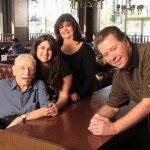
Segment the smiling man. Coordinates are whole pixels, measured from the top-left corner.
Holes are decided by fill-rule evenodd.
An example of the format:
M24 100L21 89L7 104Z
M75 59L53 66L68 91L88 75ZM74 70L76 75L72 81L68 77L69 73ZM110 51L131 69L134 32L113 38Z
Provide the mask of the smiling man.
M150 43L136 44L132 44L126 35L118 28L114 26L109 26L100 31L97 35L95 41L98 49L100 53L101 53L108 63L117 68L118 68L114 75L112 87L110 96L108 101L106 105L101 108L92 118L88 129L95 135L115 135L127 130L132 127L138 123L143 119L149 115L150 111ZM125 115L119 119L115 121L110 120L115 116L122 106L129 104L130 100L134 101L138 104ZM138 140L140 141L136 143L138 150L142 150L143 145L142 140ZM137 136L138 138L138 129L136 134L135 132L132 136L133 140ZM147 133L148 135L148 130L145 136L145 138ZM128 144L130 143L125 140ZM112 150L114 148L109 148ZM150 141L147 143L150 144ZM148 121L146 124L148 125ZM129 135L128 138L129 141ZM139 129L140 131L140 126ZM126 149L127 150L127 146Z
M0 96L1 94L0 103L0 128L4 128L13 126L22 122L26 120L30 120L40 118L45 116L49 116L49 107L48 109L49 102L49 98L45 85L42 81L38 81L33 80L34 78L35 73L36 63L34 59L31 55L27 54L20 54L15 60L13 68L12 67L13 71L14 78L12 78L0 80Z

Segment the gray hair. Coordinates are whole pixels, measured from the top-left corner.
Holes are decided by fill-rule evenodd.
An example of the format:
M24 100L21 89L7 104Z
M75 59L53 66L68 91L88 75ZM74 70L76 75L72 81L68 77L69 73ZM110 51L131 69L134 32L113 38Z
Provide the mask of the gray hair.
M21 59L25 58L29 58L33 63L36 68L36 62L34 58L31 54L20 54L20 55L16 57L14 62L14 66L16 66Z

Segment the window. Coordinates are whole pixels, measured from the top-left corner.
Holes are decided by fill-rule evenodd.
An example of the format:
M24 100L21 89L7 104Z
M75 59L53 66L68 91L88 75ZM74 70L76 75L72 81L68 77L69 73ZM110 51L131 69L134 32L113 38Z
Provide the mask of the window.
M29 33L52 33L53 35L54 31L54 25L56 21L57 18L63 13L72 13L72 11L70 5L70 1L68 0L30 0L28 1L29 7ZM77 15L77 10L76 13L73 15Z

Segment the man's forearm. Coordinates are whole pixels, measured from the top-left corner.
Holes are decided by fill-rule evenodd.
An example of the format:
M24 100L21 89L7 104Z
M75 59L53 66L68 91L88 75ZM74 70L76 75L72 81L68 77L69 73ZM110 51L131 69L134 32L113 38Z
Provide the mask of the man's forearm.
M116 115L119 110L119 108L114 108L107 105L102 106L99 110L98 113L98 114L104 117L111 119Z
M38 109L26 114L26 120L32 120L37 119L42 117L47 116L48 113L47 108L42 108ZM23 120L20 115L19 117L18 117L11 122L7 127L8 128L21 123Z
M42 108L35 110L29 113L27 113L26 120L31 120L40 118L46 116L48 116L47 108Z
M138 104L129 112L126 115L119 119L115 122L114 123L114 127L117 133L119 133L131 127L142 120L145 117L150 113L150 99L148 98L147 98L143 100Z
M58 99L56 103L57 109L58 107L58 110L65 105L66 105L66 104L68 101L68 93L66 92L60 92L59 95Z

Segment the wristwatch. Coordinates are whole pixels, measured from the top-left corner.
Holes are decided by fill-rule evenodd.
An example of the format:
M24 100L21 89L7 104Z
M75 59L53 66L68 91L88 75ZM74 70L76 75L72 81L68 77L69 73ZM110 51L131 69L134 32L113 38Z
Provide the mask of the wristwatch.
M20 117L23 119L23 122L27 121L26 120L27 115L26 114L22 114Z

